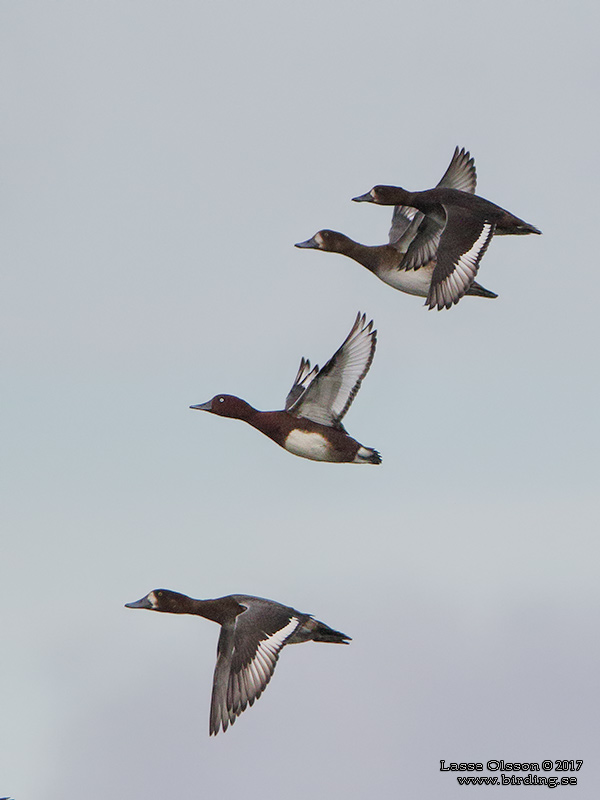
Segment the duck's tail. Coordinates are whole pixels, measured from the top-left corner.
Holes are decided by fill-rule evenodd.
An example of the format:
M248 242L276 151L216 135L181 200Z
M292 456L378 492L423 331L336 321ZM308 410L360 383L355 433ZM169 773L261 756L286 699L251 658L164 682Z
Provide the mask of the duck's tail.
M499 296L497 294L491 291L486 289L482 286L474 281L465 294L468 295L489 298L496 298Z
M519 235L534 234L540 235L543 233L538 228L528 223L521 221L521 224L516 227L517 228L510 232L513 234Z
M542 232L536 227L515 216L505 212L504 218L497 222L493 235L521 235L534 234L541 235Z
M368 463L377 465L382 463L382 459L378 451L372 448L370 448L360 445L352 463L356 463L363 464Z
M343 644L348 644L351 638L341 632L335 630L323 623L314 619L315 627L311 637L313 641Z

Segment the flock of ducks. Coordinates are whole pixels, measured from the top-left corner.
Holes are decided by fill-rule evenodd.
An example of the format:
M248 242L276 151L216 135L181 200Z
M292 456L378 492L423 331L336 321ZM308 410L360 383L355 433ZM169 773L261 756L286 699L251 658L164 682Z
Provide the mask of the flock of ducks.
M370 192L352 199L357 202L367 202L394 206L388 244L377 246L363 245L338 232L323 229L308 240L295 245L300 248L311 248L344 254L367 268L381 280L394 288L409 294L425 297L428 308L449 308L465 295L496 298L496 294L484 288L474 280L479 264L493 235L540 233L539 230L494 204L475 195L477 178L473 159L468 152L457 147L447 170L434 189L412 193L398 187L376 185Z
M476 169L468 150L456 148L446 173L435 188L415 193L399 187L379 185L353 200L395 207L387 245L365 246L336 231L322 230L296 247L340 253L360 263L389 286L409 294L425 297L428 308L449 309L465 295L494 298L498 296L475 282L479 265L494 235L541 234L537 228L476 194ZM202 601L165 589L158 589L126 607L201 616L221 625L213 683L209 730L210 736L224 730L261 695L271 678L281 650L285 645L310 641L347 644L350 638L308 615L274 601L248 595L234 595ZM238 397L222 394L190 408L245 421L294 455L317 461L362 464L381 464L381 457L375 449L363 445L349 435L341 423L374 359L377 332L360 312L347 338L322 369L303 357L282 411L259 411Z

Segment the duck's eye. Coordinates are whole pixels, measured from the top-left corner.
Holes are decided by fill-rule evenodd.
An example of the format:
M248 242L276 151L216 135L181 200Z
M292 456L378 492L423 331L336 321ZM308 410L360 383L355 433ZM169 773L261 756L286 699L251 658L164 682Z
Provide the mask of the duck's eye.
M158 597L162 597L163 596L163 592L161 591L160 591L157 593Z
M218 400L219 403L223 403L224 401L224 397L219 397Z

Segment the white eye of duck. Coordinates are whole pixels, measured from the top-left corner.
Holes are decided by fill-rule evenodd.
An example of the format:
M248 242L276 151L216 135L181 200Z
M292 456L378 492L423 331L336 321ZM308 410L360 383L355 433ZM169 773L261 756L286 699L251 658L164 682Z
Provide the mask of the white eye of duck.
M224 397L219 397L218 401L221 403L225 402L224 401Z

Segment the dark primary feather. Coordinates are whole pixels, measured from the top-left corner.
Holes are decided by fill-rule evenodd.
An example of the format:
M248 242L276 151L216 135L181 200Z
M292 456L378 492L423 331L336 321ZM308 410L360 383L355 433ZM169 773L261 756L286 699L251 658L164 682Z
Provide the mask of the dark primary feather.
M295 403L304 392L318 373L319 368L316 364L311 370L310 361L302 357L298 372L286 399L285 408L286 412Z
M227 708L227 693L234 639L234 623L227 623L222 625L217 650L217 660L214 673L209 722L209 735L216 735L221 727L226 731L229 723L234 721L235 717L231 720Z

